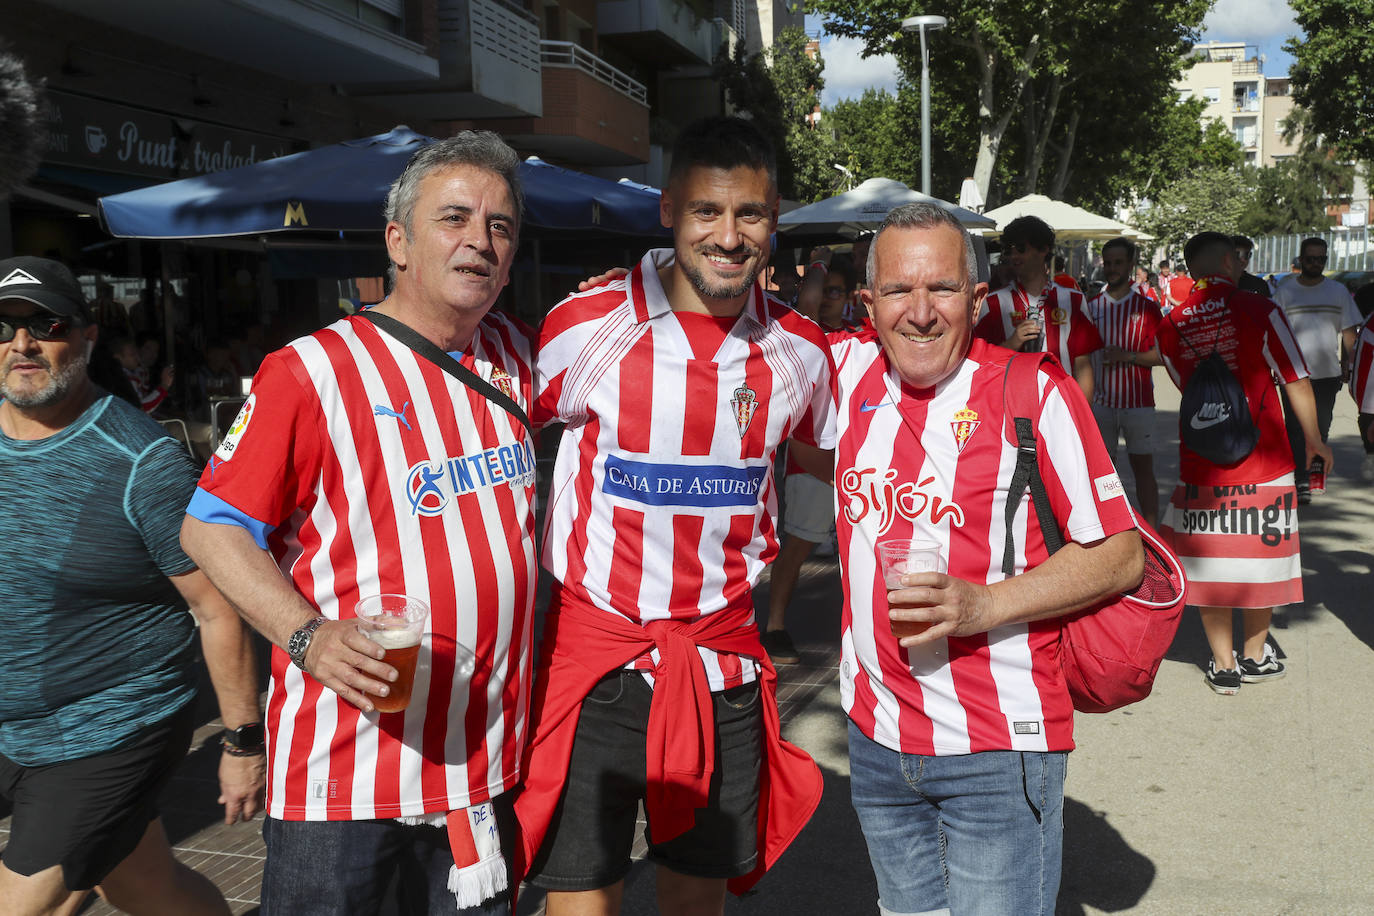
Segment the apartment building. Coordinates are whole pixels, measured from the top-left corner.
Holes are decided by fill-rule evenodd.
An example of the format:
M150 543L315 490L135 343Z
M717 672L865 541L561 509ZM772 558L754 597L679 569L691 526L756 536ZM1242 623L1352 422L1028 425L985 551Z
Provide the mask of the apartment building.
M1294 154L1296 144L1284 140L1282 122L1294 108L1287 78L1266 77L1263 71L1263 61L1257 46L1239 42L1210 41L1196 46L1191 53L1191 63L1175 86L1181 97L1197 97L1205 100L1206 106L1202 114L1204 122L1214 118L1221 121L1243 147L1247 164L1268 165Z

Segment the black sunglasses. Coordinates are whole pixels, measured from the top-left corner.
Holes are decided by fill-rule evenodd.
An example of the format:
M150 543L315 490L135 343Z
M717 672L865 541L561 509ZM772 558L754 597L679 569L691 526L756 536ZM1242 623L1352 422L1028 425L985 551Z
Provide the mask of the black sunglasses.
M9 317L0 317L0 344L12 341L20 328L26 329L30 336L38 340L48 341L65 338L73 328L80 325L68 318L40 313L23 318Z
M1326 263L1328 259L1328 255L1304 255L1299 259L1305 262Z

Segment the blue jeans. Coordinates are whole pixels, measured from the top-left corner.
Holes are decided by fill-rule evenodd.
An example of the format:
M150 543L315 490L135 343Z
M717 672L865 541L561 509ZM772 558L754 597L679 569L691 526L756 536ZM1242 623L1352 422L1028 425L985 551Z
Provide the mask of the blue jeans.
M953 914L957 916L1053 916L1062 862L1063 787L1067 753L995 751L953 756L920 756L893 751L868 739L851 721L849 731L852 800L860 821L877 881L883 916L914 914Z
M267 850L261 893L261 916L365 916L379 912L387 889L394 878L399 912L413 916L452 916L456 913L486 916L510 916L508 891L478 907L457 911L454 894L446 888L453 861L447 831L439 827L402 825L393 820L298 822L267 817L262 828ZM503 796L494 801L508 863L515 830L509 819L510 807Z

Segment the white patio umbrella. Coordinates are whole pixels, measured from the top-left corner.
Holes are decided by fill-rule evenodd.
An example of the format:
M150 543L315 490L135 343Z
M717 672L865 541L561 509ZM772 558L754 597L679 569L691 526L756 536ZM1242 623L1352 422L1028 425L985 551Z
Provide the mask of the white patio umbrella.
M1044 195L1033 194L1025 196L1001 207L989 211L983 215L996 221L997 230L988 235L999 235L1008 223L1018 217L1027 215L1039 217L1054 229L1057 241L1083 240L1104 240L1120 236L1139 237L1139 233L1124 224L1061 201L1054 200Z
M789 245L802 246L806 244L856 238L861 232L876 230L889 211L899 205L921 201L932 202L954 213L965 227L993 229L995 221L985 216L913 190L901 182L884 178L873 178L865 181L852 190L789 212L780 217L777 228Z

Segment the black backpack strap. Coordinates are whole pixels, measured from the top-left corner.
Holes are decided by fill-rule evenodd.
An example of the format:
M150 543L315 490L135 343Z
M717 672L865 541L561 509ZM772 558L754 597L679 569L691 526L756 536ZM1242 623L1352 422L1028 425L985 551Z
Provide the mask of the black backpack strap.
M1022 498L1028 487L1039 526L1048 550L1052 554L1063 546L1063 540L1053 513L1043 481L1039 473L1035 425L1032 415L1038 414L1038 374L1041 363L1048 359L1046 354L1018 354L1010 359L1004 378L1004 413L1006 417L1008 439L1017 446L1017 460L1009 486L1005 508L1005 538L1002 570L1009 579L1015 572L1014 519Z
M358 315L459 380L465 385L505 410L518 420L527 431L532 443L535 437L531 422L519 404L499 389L463 365L442 349L399 320L370 308L360 311Z

